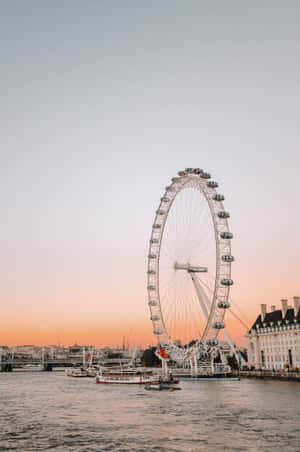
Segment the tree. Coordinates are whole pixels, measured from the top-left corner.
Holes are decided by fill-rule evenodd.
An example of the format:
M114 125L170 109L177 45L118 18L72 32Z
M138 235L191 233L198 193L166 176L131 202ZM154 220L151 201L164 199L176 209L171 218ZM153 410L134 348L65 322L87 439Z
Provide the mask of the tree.
M234 355L230 356L227 356L227 361L229 365L231 368L232 369L237 369L235 370L239 369L239 364L236 359Z
M142 361L142 365L148 367L155 367L161 364L161 362L157 356L155 354L156 347L149 347L148 349L144 350L141 360Z

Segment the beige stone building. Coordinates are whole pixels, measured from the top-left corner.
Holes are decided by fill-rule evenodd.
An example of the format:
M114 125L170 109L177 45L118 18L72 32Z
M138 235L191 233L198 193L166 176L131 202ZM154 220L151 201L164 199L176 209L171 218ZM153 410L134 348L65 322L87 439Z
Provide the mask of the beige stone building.
M276 309L276 306L272 304L270 312L267 312L267 304L261 304L261 311L247 335L248 366L257 368L274 369L293 368L300 367L300 298L295 296L293 299L293 306L288 306L288 300L284 299L281 300L281 309Z

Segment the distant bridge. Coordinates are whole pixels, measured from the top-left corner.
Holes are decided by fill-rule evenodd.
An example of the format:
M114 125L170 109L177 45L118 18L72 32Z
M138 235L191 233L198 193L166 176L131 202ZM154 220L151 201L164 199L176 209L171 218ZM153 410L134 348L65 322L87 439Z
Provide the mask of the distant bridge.
M47 371L51 371L55 367L78 367L83 365L83 361L82 357L62 358L55 358L17 359L7 358L9 359L3 359L3 356L0 362L0 372L10 372L14 369L21 370L24 368L24 372L28 366L41 366L42 370ZM129 358L122 358L118 359L114 358L114 359L101 359L101 365L105 366L120 365L124 365L128 364L132 360ZM93 358L92 363L89 360L89 364L95 365L99 365L100 361L99 358Z

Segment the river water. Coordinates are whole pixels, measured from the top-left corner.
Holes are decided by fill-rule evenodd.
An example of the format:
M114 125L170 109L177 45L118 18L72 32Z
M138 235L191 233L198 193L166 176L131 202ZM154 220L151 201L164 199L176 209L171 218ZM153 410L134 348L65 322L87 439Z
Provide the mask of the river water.
M272 452L277 451L300 452L300 383L273 381L257 381L251 380L206 382L202 381L181 381L182 391L145 391L143 387L98 385L91 378L75 379L66 377L63 372L16 373L0 374L0 451L82 451L201 451L205 452L234 451Z

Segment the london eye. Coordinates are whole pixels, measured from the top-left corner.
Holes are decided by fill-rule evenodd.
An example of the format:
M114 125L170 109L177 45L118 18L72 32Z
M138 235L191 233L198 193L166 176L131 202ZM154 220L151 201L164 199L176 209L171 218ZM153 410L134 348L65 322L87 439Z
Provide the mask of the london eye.
M160 200L152 227L148 255L147 278L148 302L153 329L160 347L163 347L174 360L186 360L193 349L208 351L218 346L218 337L221 330L226 340L230 341L225 329L225 311L230 307L229 296L230 287L233 283L231 276L231 265L234 259L231 253L231 241L233 236L229 229L228 220L230 215L223 207L224 195L218 191L218 183L211 179L210 174L199 168L187 168L171 179Z

